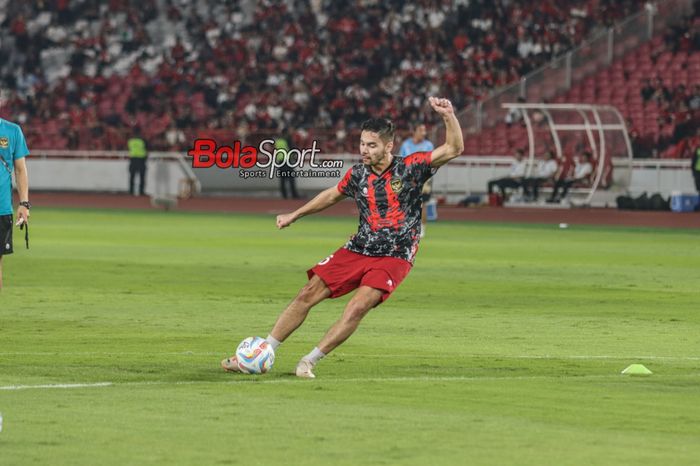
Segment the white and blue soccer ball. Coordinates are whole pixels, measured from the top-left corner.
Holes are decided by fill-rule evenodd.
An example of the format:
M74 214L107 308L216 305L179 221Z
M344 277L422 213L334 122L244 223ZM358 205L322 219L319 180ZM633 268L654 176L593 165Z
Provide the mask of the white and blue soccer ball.
M236 356L239 367L243 372L251 374L260 374L268 372L272 368L275 358L275 354L273 348L264 338L258 337L248 337L239 344L236 350Z

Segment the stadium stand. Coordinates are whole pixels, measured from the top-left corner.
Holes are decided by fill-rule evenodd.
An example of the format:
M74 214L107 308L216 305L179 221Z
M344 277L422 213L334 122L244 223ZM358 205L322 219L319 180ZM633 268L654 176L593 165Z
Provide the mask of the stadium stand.
M24 2L0 0L0 67L5 117L23 124L32 148L63 149L122 149L132 127L140 126L153 149L184 149L194 137L206 135L224 139L259 139L284 127L294 129L293 142L299 146L314 138L321 140L325 151L355 151L353 133L366 116L380 111L394 118L400 127L432 118L423 103L425 95L450 95L458 109L483 98L493 89L514 81L584 40L588 35L644 7L642 0L566 0L537 2L466 0L453 2L436 0L408 1L207 1L139 0ZM468 153L505 154L522 141L522 133L517 129L495 128L469 141ZM657 59L682 68L697 35L697 22L693 22L693 40L680 37L676 43L655 42L654 49L666 47ZM646 132L649 118L636 122L638 81L630 81L631 91L613 96L626 104L641 136L667 134L667 129ZM586 92L586 98L613 97L611 88L599 90L586 81L570 92ZM624 77L626 61L609 72ZM683 82L687 83L695 75L688 71Z
M691 156L690 151L698 146L697 130L700 126L700 14L700 2L695 2L694 14L628 53L605 68L573 85L571 89L553 98L552 103L568 103L613 104L626 118L635 157L686 158ZM511 155L517 148L527 146L527 137L524 126L510 121L486 129L466 143L465 153L477 155Z

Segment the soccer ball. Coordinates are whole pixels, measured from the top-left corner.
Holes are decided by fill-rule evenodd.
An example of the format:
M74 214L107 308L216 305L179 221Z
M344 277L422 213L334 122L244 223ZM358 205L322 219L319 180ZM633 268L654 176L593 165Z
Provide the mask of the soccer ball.
M274 363L275 355L273 348L266 340L260 337L248 337L239 344L236 350L236 356L239 367L243 372L251 374L260 374L268 372L272 367Z

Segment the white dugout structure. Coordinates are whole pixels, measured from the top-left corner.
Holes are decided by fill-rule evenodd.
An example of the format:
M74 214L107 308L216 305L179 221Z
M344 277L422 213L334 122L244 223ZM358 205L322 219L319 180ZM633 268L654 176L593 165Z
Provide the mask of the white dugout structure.
M561 104L507 103L502 106L516 119L525 125L528 141L528 168L525 176L533 176L536 168L536 157L542 157L547 150L553 151L561 164L588 150L593 156L593 170L589 182L573 188L571 192L580 205L590 205L598 192L599 204L628 191L631 183L633 152L624 118L615 107L607 105L575 104L573 103ZM608 192L599 194L599 190Z

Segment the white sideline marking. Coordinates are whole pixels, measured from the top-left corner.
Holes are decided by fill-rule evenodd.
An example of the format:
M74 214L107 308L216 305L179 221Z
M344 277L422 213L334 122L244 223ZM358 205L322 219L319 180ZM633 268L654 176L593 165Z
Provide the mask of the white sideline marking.
M617 356L609 355L515 355L493 354L478 354L468 355L442 354L440 355L431 355L425 359L437 358L461 359L459 358L469 359L492 358L505 360L510 359L525 359L580 360L622 360L637 359L641 360L700 361L700 356L676 356L630 355ZM375 355L355 353L340 353L336 354L341 357L348 356L370 358L407 358L406 355L379 354Z
M37 389L61 389L84 388L103 387L115 385L111 382L100 382L98 383L83 383L61 384L28 385L18 385L0 386L0 390L14 390Z
M139 355L143 356L156 355L206 356L221 356L224 354L220 352L193 352L189 351L171 352L103 352L97 351L77 352L69 351L65 352L59 351L45 351L41 352L0 352L0 356L18 356L22 355L39 356L51 355L58 356L62 355L85 356L92 356L96 355L103 356L116 356Z
M471 381L476 382L480 381L521 380L554 380L575 379L579 380L600 379L611 379L624 380L629 378L618 374L598 374L599 375L565 376L516 376L508 377L486 376L482 377L472 376L427 376L405 377L377 377L336 379L330 378L312 381L291 377L287 379L260 380L259 378L252 379L242 375L240 380L222 381L165 381L115 382L82 383L62 384L20 385L0 386L0 390L13 391L35 389L70 389L112 387L146 386L167 385L231 385L254 384L273 385L277 384L330 383L392 382L450 382ZM687 374L663 375L656 374L651 377L655 379L669 377L680 378L691 378L700 377L700 373Z
M502 359L522 359L599 360L625 360L629 359L656 360L700 361L700 356L665 356L643 355L624 355L620 356L608 355L516 355L494 354L440 354L430 356L430 358L438 359L442 358L457 359L461 358L468 359L493 358ZM118 356L137 355L141 356L160 355L185 356L209 356L224 357L225 353L217 352L199 352L183 351L181 352L155 352L151 353L141 352L0 352L0 356L41 356L50 355L59 356L63 355L80 356ZM406 358L410 356L387 354L366 354L339 352L334 354L339 357L352 356L367 358Z

